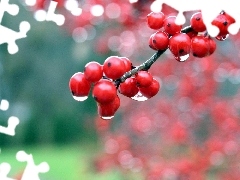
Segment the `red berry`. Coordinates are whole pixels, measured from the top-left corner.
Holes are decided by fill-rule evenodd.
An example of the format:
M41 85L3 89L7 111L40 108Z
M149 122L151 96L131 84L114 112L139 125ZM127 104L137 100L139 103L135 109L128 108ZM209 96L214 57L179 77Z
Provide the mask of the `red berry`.
M201 58L202 57L204 57L208 55L209 53L209 49L208 42L207 38L206 38L203 36L195 36L197 37L193 37L191 41L191 49L193 56Z
M143 96L144 96L148 98L150 98L156 95L158 92L160 88L160 85L158 81L157 80L153 78L153 80L150 86L144 87L140 87L139 89Z
M167 33L172 36L173 35L180 32L182 28L182 25L178 25L175 23L176 17L177 16L170 16L164 20L164 25L163 25L166 32Z
M125 70L126 72L131 70L132 66L132 64L130 60L126 57L120 57L120 59L124 62L125 66Z
M87 80L82 72L77 72L79 73L75 73L70 79L69 84L70 91L71 91L73 96L75 97L83 97L88 96L91 86L91 83ZM77 99L81 101L81 99Z
M124 61L119 57L117 56L111 56L109 57L105 60L105 61L103 65L103 71L107 77L114 80L119 78L126 72L125 65Z
M145 87L150 86L153 80L153 78L151 74L147 71L140 71L136 74L136 78L138 87Z
M101 64L97 63L99 62L91 61L93 62L90 62L85 65L84 72L85 77L88 81L92 82L96 82L100 80L102 78L103 74L103 70Z
M130 97L131 97L135 96L138 92L139 90L137 86L137 82L136 79L131 77L131 78L126 79L123 83L120 84L119 88L119 92L125 96Z
M102 104L109 103L113 101L117 95L117 91L115 86L112 81L106 79L102 79L96 83L93 88L92 95L96 101Z
M156 48L158 50L164 50L168 48L169 42L169 38L167 33L160 31L159 31L155 33L154 34L152 38L152 42L155 49Z
M209 47L209 55L213 54L213 53L216 49L216 42L210 37L208 37L208 39L209 43L208 41Z
M191 41L191 51L193 55L193 56L198 57L200 58L205 57L213 53L216 47L216 44L215 43L211 38L202 36L195 36L197 37L193 37Z
M163 23L165 18L165 15L161 12L158 13L152 12L148 14L147 17L147 21L148 25L151 29L155 29L155 30L159 29L163 27Z
M183 33L178 33L180 34L176 34L170 38L169 43L169 48L171 52L172 52L175 57L180 57L186 55L190 53L191 41L191 40L187 34Z
M226 16L226 20L227 18L228 20L231 24L236 22L234 18L225 12L220 13Z
M225 13L221 14L220 14L213 20L212 24L218 27L220 32L219 32L218 36L224 36L228 34L229 34L228 31L228 29L229 25L235 22L235 20L230 16Z
M198 32L202 32L206 30L206 27L203 21L202 14L201 12L196 12L198 13L193 14L190 20L190 24L194 31Z
M113 118L114 115L118 108L119 108L120 104L120 99L117 95L114 100L111 102L106 104L102 104L98 103L98 113L101 118L107 120Z
M154 34L152 34L149 39L149 47L154 50L156 50L158 49L154 46L153 39Z

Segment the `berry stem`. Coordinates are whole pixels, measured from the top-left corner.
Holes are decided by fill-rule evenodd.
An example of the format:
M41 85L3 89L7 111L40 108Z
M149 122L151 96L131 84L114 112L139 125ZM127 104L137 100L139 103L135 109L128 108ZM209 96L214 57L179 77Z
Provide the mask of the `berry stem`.
M129 78L134 75L138 72L142 70L143 70L147 71L158 58L164 53L167 49L163 50L160 50L156 52L153 56L140 65L127 72L120 78L116 80L115 79L115 84L117 88L119 87L120 83L124 82L127 78ZM183 33L188 33L192 31L193 31L193 30L191 26L188 26L184 28L180 31Z
M183 33L188 33L194 30L192 28L191 26L187 26L180 31Z

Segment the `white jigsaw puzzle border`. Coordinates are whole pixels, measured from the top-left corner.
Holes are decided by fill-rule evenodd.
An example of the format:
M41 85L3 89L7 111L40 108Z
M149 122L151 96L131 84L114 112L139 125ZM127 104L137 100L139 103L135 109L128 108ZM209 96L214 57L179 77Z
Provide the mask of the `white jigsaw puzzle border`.
M18 52L18 47L16 43L16 40L21 39L27 37L27 33L30 29L30 24L26 21L22 21L19 26L19 32L14 31L0 24L0 40L0 44L7 43L8 45L8 51L10 54L14 54ZM19 13L19 9L18 5L14 4L9 4L9 0L1 0L0 5L0 23L2 22L2 19L5 12L9 13L10 15L15 16Z
M8 135L13 136L15 135L15 131L16 127L19 123L20 122L18 118L14 116L11 116L8 120L8 126L6 127L4 127L0 125L0 133L2 133Z
M213 26L211 23L214 18L223 10L235 19L235 23L229 26L229 30L230 34L235 34L239 31L240 25L240 1L238 0L215 0L210 1L204 0L164 0L156 0L154 6L159 6L161 11L162 4L166 4L172 7L178 11L176 22L178 24L184 24L186 20L183 14L183 12L187 11L202 10L203 20L207 28L209 34L214 37L218 34L219 31L217 27ZM27 37L27 33L30 29L30 25L27 21L22 21L19 26L19 32L16 32L4 26L0 25L0 44L8 43L8 50L10 54L14 54L19 51L15 41L19 39ZM16 155L16 159L20 162L28 162L25 169L21 180L40 180L39 173L44 173L48 172L50 168L47 162L43 162L38 165L35 165L32 154L28 154L24 151L18 151ZM0 5L0 24L2 21L3 16L5 12L6 12L13 16L17 15L19 11L19 7L14 4L9 4L9 0L1 0ZM64 16L58 14L54 14L57 5L55 1L51 1L48 11L46 15L46 20L55 22L58 25L62 25L65 19ZM15 135L15 128L20 123L16 119L8 120L8 127L0 126L0 133L2 133L13 136ZM10 172L11 166L8 162L4 162L0 164L0 180L16 180L11 178L7 177L8 173Z
M40 180L39 175L39 173L45 173L49 171L50 169L49 164L46 162L42 162L38 165L35 164L34 161L32 154L28 154L24 151L20 150L22 151L18 151L16 155L16 159L20 162L27 162L27 164L24 170L22 175L21 180ZM0 180L17 180L12 178L7 177L11 169L11 165L9 164L10 163L4 162L0 164Z
M212 21L218 16L221 11L223 11L227 13L232 17L234 18L236 22L230 25L228 28L229 33L233 35L237 34L240 28L240 1L238 0L185 0L156 0L152 5L156 11L160 12L162 9L162 5L165 4L177 10L178 12L177 16L176 21L177 24L181 25L185 23L186 19L183 13L189 11L196 11L201 10L204 24L205 24L209 35L213 37L215 37L219 34L219 30L216 26L212 25Z

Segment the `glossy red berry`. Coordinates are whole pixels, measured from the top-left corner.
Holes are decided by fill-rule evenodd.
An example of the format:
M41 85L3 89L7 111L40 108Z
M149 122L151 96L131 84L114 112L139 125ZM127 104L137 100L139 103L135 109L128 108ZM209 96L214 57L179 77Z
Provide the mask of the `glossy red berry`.
M91 86L91 83L87 80L82 72L77 72L79 73L75 73L70 79L69 84L70 91L71 91L73 96L76 97L83 97L88 96Z
M158 50L164 50L168 48L169 43L169 39L168 34L162 31L159 31L155 33L154 34L152 38L152 43L155 49L156 48Z
M224 36L228 34L229 34L228 31L228 29L229 25L235 22L235 20L230 16L225 13L221 13L223 14L219 14L213 21L212 24L218 27L220 32L219 32L218 36Z
M204 57L208 55L209 53L209 49L207 39L203 36L197 36L191 39L191 51L193 55L193 56L201 58L202 57Z
M154 50L156 50L158 49L154 46L153 39L154 34L152 34L149 39L149 47Z
M100 80L102 78L103 74L103 70L102 65L97 62L93 61L91 62L90 62L85 65L84 72L85 77L88 81L92 82L96 82Z
M158 13L152 12L148 14L147 17L147 21L148 25L151 29L155 29L155 30L159 29L163 27L163 23L165 18L165 15L161 12Z
M178 33L180 34L176 34L170 38L169 43L169 48L172 53L176 58L184 56L190 53L191 41L190 37L187 34L183 33Z
M200 58L205 57L213 53L213 48L211 43L212 43L211 39L207 37L201 36L195 36L197 37L193 37L191 41L191 51L193 55L193 56L198 57Z
M97 102L103 104L112 102L116 97L117 95L117 91L115 86L112 81L111 81L107 79L102 79L96 83L93 88L92 95Z
M125 96L130 97L131 97L135 96L138 92L139 90L137 86L137 82L136 79L131 77L131 78L126 79L123 83L120 84L119 88L119 92Z
M150 86L153 80L153 78L151 74L147 71L140 71L136 74L135 79L136 77L138 87L145 87Z
M120 99L117 95L114 100L111 102L106 104L102 104L98 103L98 112L99 116L103 119L108 120L112 118L113 118L114 115L117 110L120 106Z
M120 57L120 59L124 62L125 66L125 70L126 72L131 70L132 66L132 64L130 60L126 57Z
M208 39L209 51L209 55L213 54L215 52L216 48L216 43L211 37L207 37Z
M194 31L198 32L202 32L206 30L206 27L203 21L202 14L201 12L196 12L198 13L193 14L190 20L190 24Z
M103 71L107 77L114 80L119 78L126 72L125 65L124 61L119 57L117 56L111 56L109 57L105 60L105 61L103 65Z
M158 92L160 88L160 85L158 81L154 78L153 79L153 80L150 86L144 87L140 87L139 89L143 96L148 97L146 98L150 98L156 95Z
M175 23L176 17L177 16L171 16L167 17L164 21L164 26L163 24L166 33L172 36L173 35L180 32L182 28L182 25L178 25Z
M234 18L227 13L223 11L222 13L219 13L225 15L227 20L228 20L230 24L231 24L236 22Z

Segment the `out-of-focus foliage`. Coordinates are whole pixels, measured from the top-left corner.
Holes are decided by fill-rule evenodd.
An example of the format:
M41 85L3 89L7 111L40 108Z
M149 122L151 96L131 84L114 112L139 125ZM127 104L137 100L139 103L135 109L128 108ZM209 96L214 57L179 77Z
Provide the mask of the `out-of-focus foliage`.
M69 33L52 22L37 22L33 17L33 13L26 10L20 5L20 10L19 15L15 17L5 14L2 24L17 31L19 24L22 20L27 20L31 24L31 28L26 38L17 41L19 48L19 52L13 55L8 54L6 44L0 46L0 68L1 72L0 91L0 98L8 100L10 104L8 111L0 111L0 119L1 125L7 125L7 119L11 116L16 116L20 119L20 123L16 130L17 135L13 138L1 134L0 139L1 146L6 145L16 145L24 143L59 143L74 142L80 140L93 140L96 138L92 118L96 114L95 109L95 105L92 100L87 101L84 105L74 101L69 91L68 84L69 79L75 72L82 71L85 63L90 60L101 61L105 57L94 52L89 43L76 44Z

